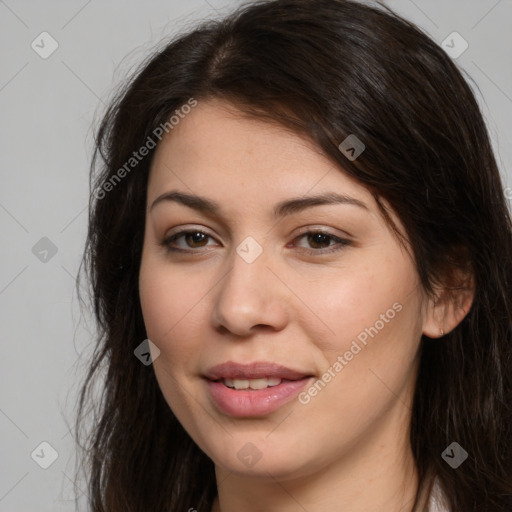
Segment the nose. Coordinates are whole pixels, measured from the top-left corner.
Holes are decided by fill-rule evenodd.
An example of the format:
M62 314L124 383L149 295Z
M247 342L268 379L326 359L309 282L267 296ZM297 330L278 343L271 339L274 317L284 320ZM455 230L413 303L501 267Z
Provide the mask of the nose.
M234 250L230 262L230 269L214 289L216 293L212 315L212 321L215 328L220 331L228 331L238 336L248 336L260 329L269 329L279 331L286 326L289 316L288 303L289 305L288 289L283 283L283 277L278 277L278 272L271 270L272 265L265 250L255 261L248 263Z

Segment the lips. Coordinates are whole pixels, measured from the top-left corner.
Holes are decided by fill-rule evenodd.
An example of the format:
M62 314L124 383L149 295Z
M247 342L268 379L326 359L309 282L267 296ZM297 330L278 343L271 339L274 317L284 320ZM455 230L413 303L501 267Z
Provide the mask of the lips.
M214 366L205 373L205 377L210 380L215 381L226 379L243 379L247 380L269 378L278 378L284 380L298 380L311 375L307 373L291 369L287 367L273 363L267 362L257 362L249 364L243 364L235 363L231 361Z
M312 375L304 372L273 363L259 362L248 364L240 364L232 362L228 362L210 368L204 375L212 401L219 410L225 414L236 417L256 417L270 414L295 398L304 387L311 379Z

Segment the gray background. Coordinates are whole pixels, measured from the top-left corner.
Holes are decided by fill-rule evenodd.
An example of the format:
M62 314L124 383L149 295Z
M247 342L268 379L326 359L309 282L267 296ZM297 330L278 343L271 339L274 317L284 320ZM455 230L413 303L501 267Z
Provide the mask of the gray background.
M1 49L0 90L1 127L0 148L0 224L2 235L0 278L1 364L0 425L0 512L74 511L74 448L71 432L76 394L92 344L94 326L87 312L81 316L74 286L87 228L88 177L93 129L118 83L163 38L194 25L194 20L221 15L239 2L220 0L86 1L58 1L0 0L0 35ZM512 186L512 35L512 0L391 0L387 4L426 30L439 45L455 30L468 42L469 48L455 60L479 86L471 84L483 109L506 186ZM50 40L37 37L45 30L58 42L58 49L45 60L30 46L34 39L40 52L51 49ZM51 462L52 451L40 442L48 442L59 455L46 470L39 465ZM76 491L83 505L86 501L83 483Z

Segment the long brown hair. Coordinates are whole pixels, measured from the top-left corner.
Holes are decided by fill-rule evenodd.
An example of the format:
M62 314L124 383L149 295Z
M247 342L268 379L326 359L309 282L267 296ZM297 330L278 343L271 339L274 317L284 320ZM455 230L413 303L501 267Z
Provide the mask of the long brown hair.
M459 270L474 275L474 303L465 318L454 330L439 340L421 339L421 359L413 407L410 441L420 477L419 491L429 488L436 475L454 511L512 511L512 224L495 159L480 108L460 71L443 50L418 28L386 8L372 7L349 0L273 0L252 2L222 20L206 22L175 39L149 58L116 96L97 131L96 149L91 169L89 227L83 259L99 333L79 399L75 440L84 449L81 461L87 475L90 509L95 512L168 511L190 510L209 512L216 490L213 462L198 448L174 416L160 391L153 370L134 357L134 350L147 337L139 301L138 276L144 233L147 181L154 148L135 164L132 153L146 144L173 115L192 98L199 102L215 97L229 101L249 115L279 123L311 139L345 171L370 190L379 203L386 199L404 224L422 284L432 294L436 283ZM349 160L337 147L349 134L356 134L367 148L356 160ZM453 470L440 455L454 441L470 454L459 468ZM101 398L91 399L92 387L101 376ZM82 435L86 421L94 423L90 433Z

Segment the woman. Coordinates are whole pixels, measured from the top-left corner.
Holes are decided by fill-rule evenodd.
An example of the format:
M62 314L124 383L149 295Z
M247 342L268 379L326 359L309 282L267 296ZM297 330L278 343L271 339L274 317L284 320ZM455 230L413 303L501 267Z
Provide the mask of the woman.
M390 11L345 0L276 0L251 3L222 21L210 21L171 42L148 61L112 103L99 130L89 228L84 262L90 280L100 335L79 402L78 432L87 418L87 397L102 366L106 365L104 393L83 461L90 473L89 494L92 511L344 510L349 511L511 511L512 503L511 401L512 397L512 223L486 128L473 94L448 55L416 27Z

